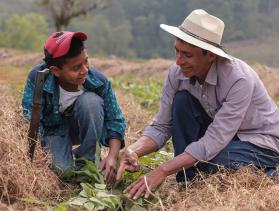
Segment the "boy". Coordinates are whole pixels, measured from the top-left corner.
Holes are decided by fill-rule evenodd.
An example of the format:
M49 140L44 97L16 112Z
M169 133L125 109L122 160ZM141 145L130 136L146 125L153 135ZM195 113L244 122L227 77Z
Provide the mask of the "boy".
M103 74L93 67L90 67L87 52L83 42L87 39L87 34L80 32L55 32L49 37L44 46L44 64L39 64L29 73L22 100L23 112L25 119L30 120L32 109L32 102L35 78L38 71L49 68L50 72L46 77L43 87L43 94L40 126L41 144L44 149L49 150L52 156L53 164L55 170L58 174L69 169L80 169L84 163L76 159L75 166L73 156L77 159L82 157L92 161L95 160L96 145L98 141L103 145L109 147L109 152L107 157L101 162L100 167L101 171L105 170L105 178L108 183L113 182L116 174L116 165L117 158L120 148L124 146L125 121L116 100L111 84ZM81 144L73 150L71 149L73 144Z

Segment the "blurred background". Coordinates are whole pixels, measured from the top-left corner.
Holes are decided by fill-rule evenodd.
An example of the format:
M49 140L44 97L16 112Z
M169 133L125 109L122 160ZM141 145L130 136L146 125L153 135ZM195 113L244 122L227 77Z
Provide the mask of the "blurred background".
M223 20L226 26L222 42L229 53L250 63L260 63L272 67L279 67L279 61L278 57L279 51L279 0L151 0L36 0L0 0L0 48L14 48L41 52L44 41L53 31L62 30L86 31L89 36L87 46L91 56L104 57L109 56L135 59L166 58L172 58L174 54L173 48L174 38L159 28L160 23L178 26L192 10L201 8Z

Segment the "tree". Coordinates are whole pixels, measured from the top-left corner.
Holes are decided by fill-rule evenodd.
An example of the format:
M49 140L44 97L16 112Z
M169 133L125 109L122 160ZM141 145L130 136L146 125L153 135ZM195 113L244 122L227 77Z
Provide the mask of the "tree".
M36 50L41 50L44 42L47 37L48 26L44 16L34 13L30 13L23 16L13 15L5 21L4 25L3 30L0 35L1 41L1 46L5 47L21 49Z
M71 20L76 17L83 15L85 15L89 12L98 8L102 8L106 6L109 1L110 0L78 0L80 1L74 0L39 0L39 4L48 10L48 12L53 20L55 25L56 31L58 31L65 30L68 26Z

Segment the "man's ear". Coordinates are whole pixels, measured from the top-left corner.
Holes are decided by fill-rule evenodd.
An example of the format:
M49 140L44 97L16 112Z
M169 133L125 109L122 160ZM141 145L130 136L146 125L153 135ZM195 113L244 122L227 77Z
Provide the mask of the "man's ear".
M61 71L57 66L50 66L49 68L52 73L58 78L60 77Z

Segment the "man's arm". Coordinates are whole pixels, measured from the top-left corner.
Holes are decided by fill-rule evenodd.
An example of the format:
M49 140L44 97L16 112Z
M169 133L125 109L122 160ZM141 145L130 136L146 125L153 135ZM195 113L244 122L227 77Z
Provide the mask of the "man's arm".
M158 150L158 147L155 141L153 141L150 137L146 136L141 136L138 141L129 146L128 148L137 154L138 157L140 157L150 153Z
M150 138L146 136L142 136L139 140L131 145L125 149L123 153L120 161L120 165L118 170L116 180L122 179L121 178L125 171L126 170L130 172L134 172L138 170L139 170L140 166L138 160L139 157L143 156L152 152L156 151L158 148L157 144Z
M184 168L186 169L194 165L194 164L198 161L189 154L185 152L181 154L161 165L157 168L142 177L127 187L124 191L124 193L127 193L130 198L136 199L140 197L140 196L144 194L145 199L146 198L150 195L150 191L156 189L166 178L166 177L183 169Z

